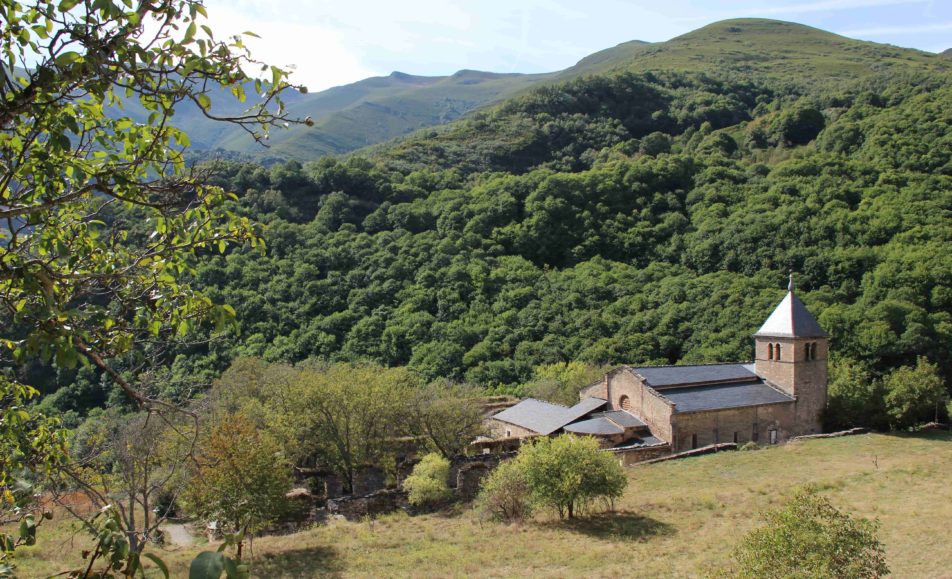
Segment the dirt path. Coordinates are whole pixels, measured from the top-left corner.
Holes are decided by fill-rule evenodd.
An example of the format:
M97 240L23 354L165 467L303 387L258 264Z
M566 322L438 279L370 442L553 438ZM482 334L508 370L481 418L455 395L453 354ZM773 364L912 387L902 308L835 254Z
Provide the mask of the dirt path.
M168 544L178 546L192 546L195 542L195 538L184 524L174 523L168 523L161 528L166 534Z

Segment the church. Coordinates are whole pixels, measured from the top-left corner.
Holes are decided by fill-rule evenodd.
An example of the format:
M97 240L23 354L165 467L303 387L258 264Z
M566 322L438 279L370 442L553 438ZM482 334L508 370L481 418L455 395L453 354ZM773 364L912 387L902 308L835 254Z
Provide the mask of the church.
M532 399L525 400L491 417L490 426L495 438L521 438L566 432L598 437L606 448L667 444L673 453L722 442L774 444L795 436L818 433L822 431L822 415L827 399L827 372L828 336L795 293L792 276L787 294L755 334L755 360L751 363L730 363L640 367L622 366L608 373L599 381L581 390L579 404L569 407Z

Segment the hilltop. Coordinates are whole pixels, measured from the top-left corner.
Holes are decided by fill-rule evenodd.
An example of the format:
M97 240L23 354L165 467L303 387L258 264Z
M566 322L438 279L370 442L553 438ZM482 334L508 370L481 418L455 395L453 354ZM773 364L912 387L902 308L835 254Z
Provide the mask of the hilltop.
M664 70L715 73L734 72L765 76L805 84L835 80L852 80L893 69L914 70L931 69L937 66L937 56L923 51L852 39L819 29L797 23L766 19L744 18L716 22L668 41L653 44L630 42L596 53L557 75L560 80L581 75L625 70L639 72Z

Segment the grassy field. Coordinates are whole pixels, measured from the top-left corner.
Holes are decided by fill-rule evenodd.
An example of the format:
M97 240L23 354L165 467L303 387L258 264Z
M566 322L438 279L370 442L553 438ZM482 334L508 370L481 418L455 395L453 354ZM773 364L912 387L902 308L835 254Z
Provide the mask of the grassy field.
M344 576L369 577L404 576L422 577L507 576L696 577L722 565L741 536L759 523L758 513L780 503L796 486L815 483L834 504L853 513L879 520L888 562L895 577L952 577L952 485L947 484L952 468L952 436L942 431L916 435L869 435L801 442L754 452L732 452L628 469L630 485L615 514L598 514L568 524L545 518L519 527L480 522L468 508L451 514L410 517L402 513L383 517L372 523L336 522L291 535L259 538L253 545L256 578ZM83 544L64 526L45 529L39 546L22 551L21 568L25 577L42 576L66 569L63 554L76 553ZM204 546L164 549L161 554L173 567L173 576L187 577L187 562Z

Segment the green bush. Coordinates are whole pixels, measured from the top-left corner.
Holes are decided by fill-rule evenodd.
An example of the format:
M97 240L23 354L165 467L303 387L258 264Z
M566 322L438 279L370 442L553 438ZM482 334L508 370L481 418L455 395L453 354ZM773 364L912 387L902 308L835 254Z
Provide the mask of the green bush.
M431 453L423 457L414 468L411 474L403 483L403 487L408 493L408 499L411 505L418 506L431 506L448 500L452 494L447 483L450 464L448 460L436 453Z
M534 502L539 505L554 508L561 518L573 518L578 511L596 499L613 499L621 496L627 484L627 479L621 466L611 454L602 451L594 438L564 434L554 438L540 438L521 448L515 461L522 470Z
M523 470L520 465L514 460L501 463L483 480L480 492L476 500L476 509L485 517L493 520L505 522L522 522L532 515L533 507L530 490Z
M760 446L756 442L752 441L748 441L738 448L742 451L753 451L760 450Z
M883 544L876 537L877 525L869 520L851 517L835 508L828 500L816 494L815 490L807 489L796 493L782 508L765 513L766 525L749 533L734 553L734 560L738 567L730 576L741 578L755 578L772 577L860 579L882 577L889 573L885 560Z

